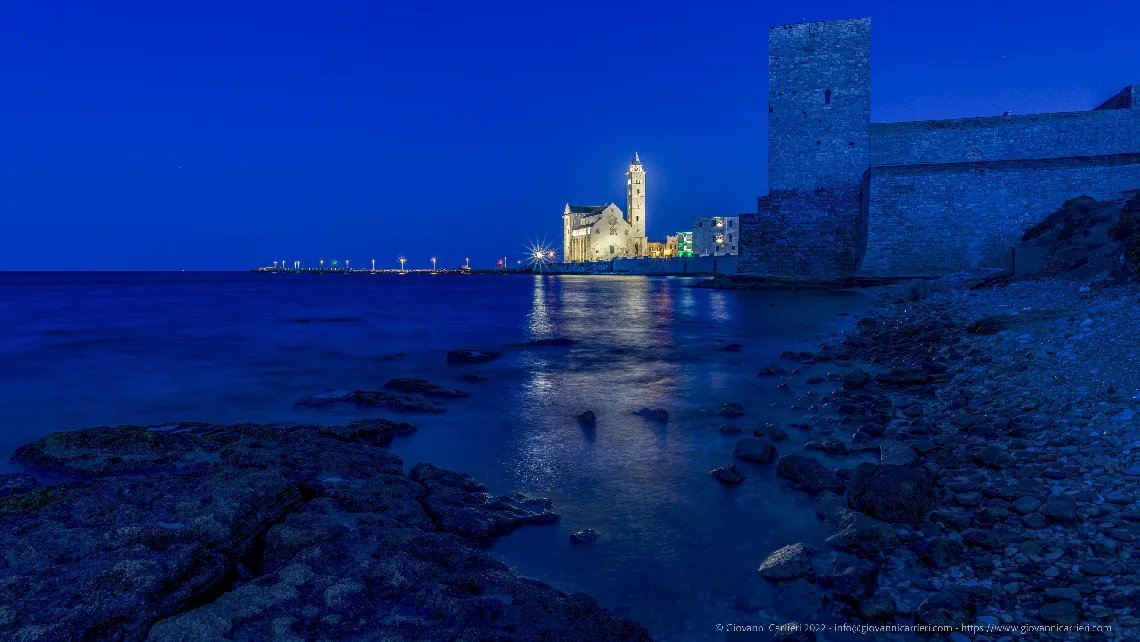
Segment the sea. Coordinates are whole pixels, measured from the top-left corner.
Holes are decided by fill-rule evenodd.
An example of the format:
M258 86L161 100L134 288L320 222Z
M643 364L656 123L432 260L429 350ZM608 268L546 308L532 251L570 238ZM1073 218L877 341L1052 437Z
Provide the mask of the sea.
M804 435L787 425L803 418L804 377L827 375L827 364L811 365L789 393L756 374L786 350L812 350L855 322L873 298L860 291L731 291L693 287L697 279L641 276L205 272L111 273L0 273L0 472L20 470L7 460L14 448L54 431L118 424L157 425L180 421L329 424L378 415L413 422L420 430L389 446L410 467L421 461L473 475L496 494L518 491L550 498L561 518L555 525L525 527L494 542L492 552L517 572L568 592L585 592L618 615L640 621L659 640L723 640L725 627L782 624L770 583L760 578L756 568L775 548L801 541L826 549L811 496L787 488L775 475L775 466L735 462L747 478L738 486L722 486L708 471L733 462L734 441L767 421L780 424L792 435L777 447L782 455L803 452ZM295 406L296 399L329 389L378 389L395 377L417 377L470 392L468 399L444 400L446 414L407 414L349 406L310 408ZM494 350L504 356L489 364L449 366L445 355L452 349ZM669 422L657 424L634 413L643 407L667 409ZM569 347L529 347L516 345L551 337L572 339ZM727 402L743 403L746 416L728 420L716 413ZM590 527L599 537L591 544L572 544L570 534ZM583 427L575 418L586 409L597 414L596 428ZM724 436L717 429L726 422L739 425L745 434ZM476 383L460 379L466 372L487 377Z

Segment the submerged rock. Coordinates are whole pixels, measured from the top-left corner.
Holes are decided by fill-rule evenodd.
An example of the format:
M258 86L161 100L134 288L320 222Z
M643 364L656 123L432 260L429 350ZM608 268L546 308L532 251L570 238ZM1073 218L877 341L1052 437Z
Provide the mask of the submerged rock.
M828 491L841 492L844 486L843 481L831 470L827 468L816 459L800 455L790 455L781 458L777 467L777 475L791 482L799 488L812 492Z
M570 537L570 542L578 544L596 542L598 536L593 529L586 529L573 533Z
M549 338L532 340L523 343L509 344L505 347L568 347L576 344L576 341L568 338L559 337L557 338Z
M577 419L581 424L592 427L596 425L597 421L597 417L593 411L588 410L577 416Z
M740 472L735 465L729 465L715 468L709 473L725 485L739 484L744 480L744 476Z
M407 393L447 398L461 398L471 396L466 392L461 390L443 387L418 378L399 378L390 380L384 385L384 389Z
M471 383L477 383L487 381L488 377L480 375L473 373L462 373L458 378L463 381Z
M569 639L650 640L644 627L615 617L584 594L567 595L535 581L520 578L482 548L487 538L519 525L553 519L549 503L515 495L493 498L472 478L423 465L407 476L399 458L378 446L389 432L375 423L351 426L286 428L251 424L228 426L188 424L165 431L128 426L50 435L18 452L18 461L32 467L42 462L52 470L95 472L90 480L55 484L0 499L0 540L5 543L4 581L0 583L5 638L51 640L103 639L172 641L210 639ZM111 465L117 456L130 463Z
M734 447L733 454L736 457L751 462L761 464L769 463L776 455L776 450L768 438L744 438L737 441Z
M449 351L447 354L447 362L450 364L474 364L491 362L499 358L502 355L498 352L461 349Z
M744 416L745 412L742 404L738 402L731 402L724 404L718 412L719 415L731 418L738 418Z
M657 408L644 408L634 413L652 421L664 423L668 421L668 413L665 409Z
M316 407L322 407L339 403L351 403L363 406L381 407L396 410L437 413L446 412L444 408L437 402L408 395L399 395L378 391L352 390L329 390L299 399L294 403L299 406Z

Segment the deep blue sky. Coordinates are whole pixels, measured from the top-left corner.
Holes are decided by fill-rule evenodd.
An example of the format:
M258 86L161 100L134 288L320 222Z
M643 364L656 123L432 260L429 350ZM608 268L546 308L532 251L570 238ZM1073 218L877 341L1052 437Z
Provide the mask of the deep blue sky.
M766 27L798 21L870 16L873 24L873 121L1090 109L1140 77L1136 44L1140 2L925 2L635 3L236 2L43 2L3 2L0 22L0 269L244 269L278 260L352 259L354 267L375 258L379 266L394 267L400 253L420 267L435 253L444 265L489 265L498 257L519 258L527 241L542 238L559 247L562 205L623 202L624 169L637 150L649 171L648 231L654 240L689 226L690 217L754 211L756 196L766 192Z

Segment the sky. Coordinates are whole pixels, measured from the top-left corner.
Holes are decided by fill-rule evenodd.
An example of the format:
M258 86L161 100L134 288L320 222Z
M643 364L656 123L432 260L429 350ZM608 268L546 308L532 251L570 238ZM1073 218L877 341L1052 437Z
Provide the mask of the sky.
M796 21L872 17L872 120L876 122L1091 109L1140 77L1136 40L1140 1L867 2L851 1L654 3L568 2L222 2L39 2L0 3L0 270L242 270L279 261L351 260L351 266L395 267L403 254L411 267L462 265L489 266L503 256L513 263L536 241L561 249L561 216L564 204L624 204L624 173L635 150L647 168L647 222L651 241L690 227L691 218L755 211L756 197L766 193L767 27Z

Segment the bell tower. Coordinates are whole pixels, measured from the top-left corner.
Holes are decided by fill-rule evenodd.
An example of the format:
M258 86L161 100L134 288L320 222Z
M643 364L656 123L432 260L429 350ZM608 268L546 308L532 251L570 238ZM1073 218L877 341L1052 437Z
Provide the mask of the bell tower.
M646 212L645 208L646 198L645 171L636 151L627 173L627 201L626 216L633 229L634 235L640 239L646 237ZM646 252L642 241L641 253Z

